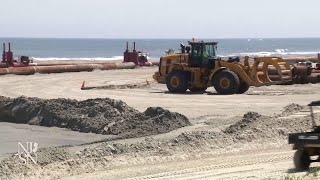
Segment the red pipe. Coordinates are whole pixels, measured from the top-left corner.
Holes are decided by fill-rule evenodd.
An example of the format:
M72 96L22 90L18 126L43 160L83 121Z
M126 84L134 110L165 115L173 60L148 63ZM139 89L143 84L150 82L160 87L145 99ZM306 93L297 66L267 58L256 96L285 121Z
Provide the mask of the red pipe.
M10 74L8 73L10 72L8 68L0 68L0 75Z
M3 64L4 63L6 59L5 52L6 54L6 47L4 42L3 44L3 48L2 59Z
M30 67L30 66L28 67L12 67L6 68L9 70L9 74L22 75L31 75L36 73L36 71L35 67Z
M67 65L47 66L36 66L18 67L0 68L0 75L10 74L23 75L31 75L37 73L45 74L50 73L58 73L71 72L75 72L88 71L88 72L92 71L96 69L104 70L119 69L132 69L136 66L134 63L130 62L128 63L115 63L95 64L89 64L71 65Z

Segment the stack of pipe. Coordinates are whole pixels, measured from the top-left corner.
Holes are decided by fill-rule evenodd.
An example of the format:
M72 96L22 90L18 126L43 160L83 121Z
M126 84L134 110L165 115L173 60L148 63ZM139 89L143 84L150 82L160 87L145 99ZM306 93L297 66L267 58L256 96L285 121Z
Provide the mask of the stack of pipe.
M316 63L316 62L320 62L320 53L318 53L316 57L284 57L282 58L291 64L297 64L299 62L304 62L308 61Z
M133 63L108 63L92 64L88 64L83 64L61 65L44 66L40 66L36 65L23 67L12 67L0 68L0 75L10 74L21 75L31 75L37 73L45 74L52 73L76 72L86 71L89 72L97 69L100 70L124 69L131 69L135 68L136 65Z
M312 76L312 68L309 66L291 66L292 77L292 81L288 83L283 84L285 85L290 84L302 84L309 83L310 76L311 78ZM273 67L268 67L268 73L270 80L275 81L280 81L281 79L281 78L277 72L277 70Z
M299 84L314 83L320 83L320 63L319 65L320 59L320 53L318 53L316 57L284 57L283 59L290 63L290 64L294 64L295 70L295 74L293 71L293 83ZM317 63L316 68L312 68L312 62Z
M273 66L269 66L268 69L268 76L271 81L280 81L284 80L283 77L284 76L280 76L277 71L277 69ZM294 76L295 73L296 75L296 68L293 66L290 67L291 69L292 76ZM282 74L286 77L290 79L287 80L291 81L288 83L290 84L292 83L291 78L293 77L289 76L287 75L289 74Z

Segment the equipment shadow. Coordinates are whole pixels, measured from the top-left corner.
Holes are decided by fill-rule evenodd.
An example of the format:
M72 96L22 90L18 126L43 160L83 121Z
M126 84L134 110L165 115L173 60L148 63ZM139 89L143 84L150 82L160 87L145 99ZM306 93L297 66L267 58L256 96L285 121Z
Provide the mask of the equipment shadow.
M311 167L307 170L298 170L294 168L289 168L287 171L288 174L292 174L301 172L305 172L307 174L304 176L307 176L315 174L315 175L319 173L320 171L320 167Z

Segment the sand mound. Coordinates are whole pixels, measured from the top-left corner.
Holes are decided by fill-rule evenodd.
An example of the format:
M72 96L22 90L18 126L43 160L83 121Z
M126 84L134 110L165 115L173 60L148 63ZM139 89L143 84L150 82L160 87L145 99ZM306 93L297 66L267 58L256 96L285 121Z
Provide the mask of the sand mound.
M303 108L304 107L298 104L292 103L293 104L289 104L283 108L283 112L279 115L282 116L287 116L294 113L301 111Z
M310 116L289 116L303 109L304 107L300 105L296 104L289 104L282 109L284 109L282 113L272 116L265 116L260 114L256 112L247 112L237 121L231 125L227 127L221 132L204 131L196 132L183 133L176 138L173 142L180 144L198 145L205 144L209 144L213 146L219 146L223 147L238 142L249 143L247 142L257 141L261 142L265 141L272 142L276 142L287 139L289 133L300 132L304 132L310 130L311 128ZM320 114L315 114L315 118L319 118Z
M258 139L271 138L282 139L287 138L288 133L297 132L308 131L311 127L309 121L309 117L307 116L299 117L289 116L303 109L303 106L296 104L290 104L285 106L283 112L277 115L273 116L264 116L259 114L255 112L249 112L245 114L242 119L226 128L224 131L224 133L235 136L238 139L251 141L253 139Z
M122 138L127 137L138 137L168 132L178 128L190 125L189 120L183 115L159 108L148 108L143 114L121 101L113 100L108 98L100 99L91 99L83 101L79 101L67 99L57 99L47 100L36 98L31 98L21 97L13 99L2 97L0 99L0 120L3 121L17 123L21 123L51 127L53 126L71 129L71 130L83 132L90 132L111 135L117 135Z
M237 122L229 126L222 132L202 131L184 132L175 138L165 141L161 141L151 138L147 138L143 141L129 144L123 143L104 142L93 147L89 147L77 152L70 152L66 147L40 149L38 154L39 164L35 166L19 165L17 158L11 157L0 162L0 177L15 177L18 173L24 177L35 177L35 174L43 174L43 177L49 175L55 179L66 174L80 174L84 172L93 172L100 168L100 170L104 170L112 164L112 159L123 154L138 156L169 156L178 152L193 153L207 150L212 151L222 152L229 148L240 148L249 142L258 142L266 145L271 142L277 142L284 143L287 138L287 134L291 132L299 132L308 130L311 126L308 122L308 117L300 117L288 116L284 118L277 115L273 116L264 116L254 112L248 112ZM123 131L133 132L133 134L156 129L158 133L167 130L166 126L171 126L170 121L175 121L175 125L171 128L182 126L184 116L159 108L148 108L144 113L140 113L128 107L124 104L117 102L123 105L116 105L123 108L123 112L128 112L137 113L139 117L144 120L137 121L128 119L126 121L112 123L108 129L109 133L126 135ZM13 102L8 98L4 98L0 104L2 106L6 104L5 108L11 107ZM297 105L289 105L284 108L286 112L292 112L296 110ZM96 99L95 102L103 103L114 101L107 99ZM71 105L70 100L65 100L65 106L71 109L76 107ZM78 106L86 101L82 102L77 102ZM17 98L25 100L29 98ZM98 116L101 111L97 111ZM53 100L57 102L62 100ZM136 115L131 116L136 118ZM254 147L257 144L253 143Z
M243 131L245 129L251 128L251 125L257 120L262 118L262 115L259 114L255 112L246 112L248 113L244 114L243 118L239 121L225 129L224 133L237 133L235 132Z

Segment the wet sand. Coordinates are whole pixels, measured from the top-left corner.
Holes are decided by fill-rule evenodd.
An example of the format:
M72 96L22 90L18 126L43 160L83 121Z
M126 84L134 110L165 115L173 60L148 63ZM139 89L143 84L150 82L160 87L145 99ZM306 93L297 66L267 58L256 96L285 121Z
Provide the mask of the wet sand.
M53 127L50 128L38 126L22 124L17 124L4 122L0 122L0 142L1 146L0 151L0 158L4 156L8 153L13 153L17 152L17 142L36 142L39 144L39 148L56 146L71 145L78 145L109 138L109 136L105 135L90 133L82 133L61 128Z

